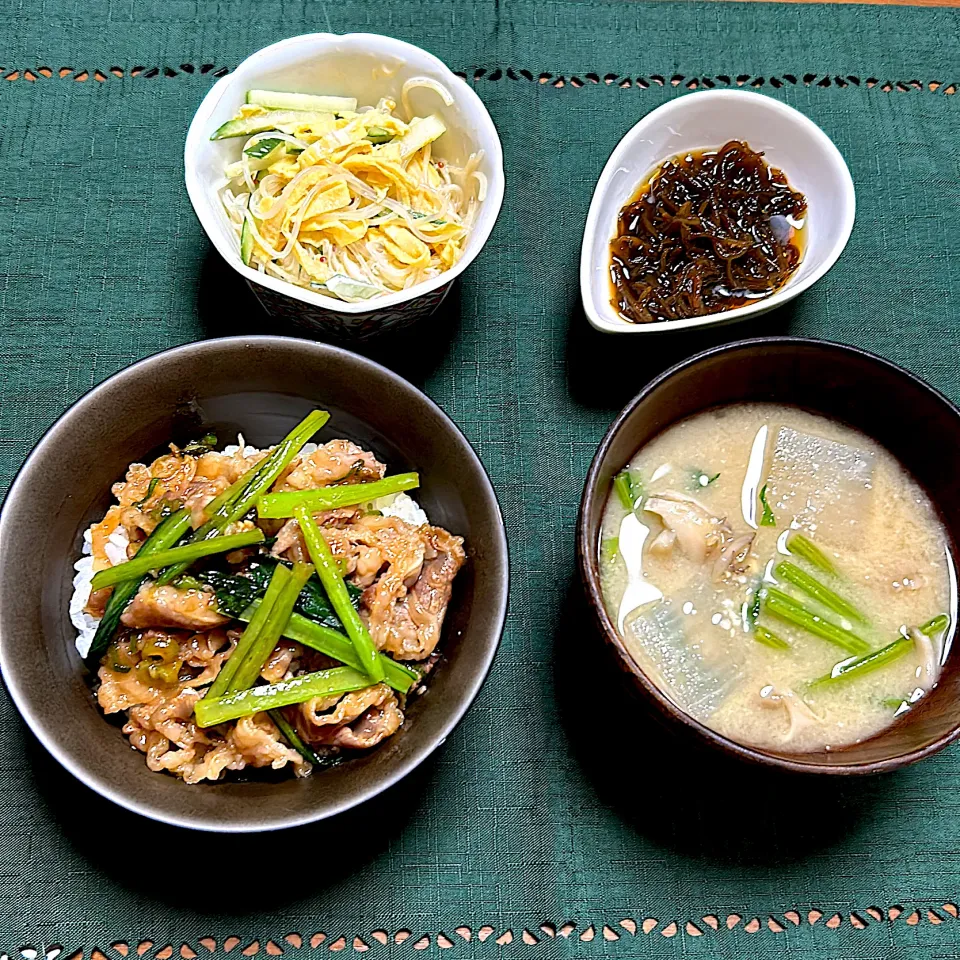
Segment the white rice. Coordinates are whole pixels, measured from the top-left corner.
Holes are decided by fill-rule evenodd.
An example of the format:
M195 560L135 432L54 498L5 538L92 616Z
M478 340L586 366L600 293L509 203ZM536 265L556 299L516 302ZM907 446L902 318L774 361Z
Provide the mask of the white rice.
M89 599L93 575L92 538L91 528L84 532L81 558L73 565L76 572L73 582L74 588L69 607L71 621L77 632L75 645L82 658L87 656L100 621L83 610ZM400 493L383 497L372 502L371 506L386 516L396 517L416 526L428 523L428 517L418 503L405 493ZM111 566L124 562L127 558L128 537L124 529L119 526L110 535L105 545L105 552ZM222 452L229 457L243 448L243 456L248 457L260 452L258 448L247 446L241 433L238 437L238 444L226 446ZM301 456L308 456L318 449L318 444L308 443L302 448Z
M373 501L371 505L374 509L379 510L383 515L398 518L415 526L420 526L429 522L426 514L417 502L405 493L401 493L385 496Z
M92 528L84 532L83 538L82 557L73 565L76 572L73 582L74 589L69 606L69 612L72 624L78 631L75 644L80 656L85 658L89 651L100 620L86 613L84 609L89 599L92 579L94 575L92 551ZM111 565L124 561L129 540L123 528L119 526L108 538L105 550Z

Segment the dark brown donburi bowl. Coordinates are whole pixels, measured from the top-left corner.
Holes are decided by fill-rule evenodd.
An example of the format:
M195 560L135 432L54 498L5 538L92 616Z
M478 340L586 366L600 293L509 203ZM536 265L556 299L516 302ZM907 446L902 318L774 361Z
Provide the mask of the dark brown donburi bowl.
M481 462L453 422L419 390L381 366L341 349L297 339L266 336L205 341L160 353L124 370L84 396L50 429L27 460L7 495L0 521L0 663L7 688L29 726L54 757L91 788L123 806L156 819L193 828L231 832L268 830L308 823L343 811L388 788L424 760L452 731L476 695L490 667L501 636L507 603L508 561L505 532L496 497ZM464 537L469 560L455 582L440 647L443 657L430 679L428 695L412 700L404 728L373 751L306 779L229 781L195 785L147 769L144 758L101 713L91 692L90 678L77 655L68 610L74 562L80 554L82 533L110 503L110 487L132 461L148 459L170 442L198 436L201 426L216 427L222 443L233 442L238 430L256 447L274 444L313 406L329 410L333 416L317 439L346 437L375 452L391 472L418 469L422 484L416 495L433 522Z
M938 507L955 555L960 535L960 500L956 495L956 479L960 474L960 410L934 389L895 364L858 349L829 342L796 338L761 338L737 342L697 354L651 381L617 417L600 445L587 476L577 527L578 562L587 597L603 634L640 693L660 715L706 743L736 757L791 771L851 775L891 770L934 753L960 735L960 659L955 653L947 658L939 684L920 704L878 736L839 751L793 754L762 750L728 740L684 713L656 687L631 658L602 602L598 565L598 539L602 512L614 477L641 447L672 423L713 406L743 402L775 402L799 406L849 424L877 440L896 456L923 486Z

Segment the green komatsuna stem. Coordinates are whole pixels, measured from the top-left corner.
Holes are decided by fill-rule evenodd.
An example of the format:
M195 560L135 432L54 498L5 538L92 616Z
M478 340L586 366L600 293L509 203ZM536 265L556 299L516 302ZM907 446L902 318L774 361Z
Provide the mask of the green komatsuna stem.
M296 563L286 580L261 629L235 672L227 689L228 693L246 689L256 684L265 663L276 646L289 619L301 590L314 571L311 564Z
M309 440L328 420L330 415L327 411L313 410L262 460L253 466L226 491L214 500L207 508L208 520L191 534L188 542L195 542L219 536L225 528L247 514ZM177 564L164 571L158 580L160 584L167 584L186 570L184 564Z
M91 584L92 589L99 589L133 579L138 579L154 570L160 570L172 564L184 563L189 565L201 558L250 546L263 542L266 537L258 527L239 533L175 547L153 551L144 557L142 550L132 559L100 571L94 577Z
M273 684L263 685L217 697L208 696L196 703L194 710L198 726L205 728L250 715L300 703L318 697L337 696L370 686L371 681L368 675L348 667L340 667L299 676Z
M283 630L283 635L355 669L361 669L361 663L349 638L339 631L320 625L294 611ZM380 659L384 669L384 681L399 692L406 693L420 680L420 673L382 653ZM262 601L256 600L237 618L243 621L250 621Z
M299 491L286 491L264 495L258 503L258 517L276 519L293 517L295 508L304 504L314 513L336 508L364 503L386 496L419 487L419 477L418 473L404 473L374 481Z
M766 587L762 603L762 610L782 621L805 630L813 635L832 643L852 654L859 655L870 651L869 644L858 636L808 610L788 595L772 587Z
M834 667L831 673L820 677L807 684L809 689L834 685L840 681L853 679L874 671L903 657L915 646L912 638L901 636L886 646L856 659L844 661Z
M813 566L824 572L837 576L837 571L832 562L814 542L804 535L799 533L792 533L786 542L786 546L790 553L804 559Z
M790 649L790 644L766 628L759 624L754 624L752 632L754 639L758 642L770 648L783 651Z
M826 607L846 618L868 624L869 620L853 604L789 561L781 561L774 569L775 576L790 583Z
M643 495L642 486L629 470L623 470L615 476L613 483L614 489L623 508L629 512L632 512Z
M601 561L605 564L609 564L613 562L617 556L619 551L619 537L612 537L602 540L600 552Z
M139 579L122 583L115 588L107 603L104 614L98 627L85 660L88 665L96 665L107 650L119 625L122 614L137 592L145 577ZM190 512L182 509L169 516L156 527L140 547L137 556L145 556L173 545L180 539L189 527L190 521Z
M308 763L320 767L322 763L315 753L299 736L283 715L280 710L269 710L269 716L293 749L300 753Z
M759 523L760 526L767 526L776 527L776 518L774 513L767 500L766 492L768 487L766 484L760 489L759 496L762 508L762 514Z
M852 660L846 660L836 664L830 673L814 680L807 684L808 688L832 686L842 681L851 680L872 672L900 659L915 647L914 640L908 636L899 636L887 646ZM944 614L940 614L922 625L918 630L931 638L946 629L950 619Z
M291 575L288 569L279 563L273 573L271 579L254 615L250 620L231 655L223 665L205 696L214 699L228 693L238 670L260 636L277 601L285 585L289 582Z
M294 511L312 562L334 610L344 627L353 644L360 663L372 681L377 682L384 680L384 669L370 634L351 602L338 567L330 549L308 507L301 505Z

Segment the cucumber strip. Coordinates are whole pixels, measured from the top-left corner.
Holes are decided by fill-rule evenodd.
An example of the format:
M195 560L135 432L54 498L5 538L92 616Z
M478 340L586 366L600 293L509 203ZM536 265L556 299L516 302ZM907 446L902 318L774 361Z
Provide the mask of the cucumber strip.
M355 111L357 106L356 98L328 96L261 90L249 90L246 96L246 102L273 109L338 113Z
M341 274L333 274L324 285L331 293L344 300L357 299L368 299L382 294L386 291L373 285L358 281Z
M446 127L437 115L431 115L414 123L405 135L396 142L399 144L401 157L405 158L443 135L446 131Z
M254 239L253 232L250 226L249 220L245 217L243 223L241 232L240 245L241 258L244 265L250 265L254 244Z
M235 118L224 123L211 134L210 140L218 140L235 137L248 136L277 129L285 125L305 125L316 122L328 123L334 116L329 112L275 111L255 116Z
M261 160L265 158L275 149L282 144L287 143L282 138L274 137L264 137L242 151L253 160Z
M389 142L395 138L395 134L381 127L370 127L367 131L365 139L376 145Z

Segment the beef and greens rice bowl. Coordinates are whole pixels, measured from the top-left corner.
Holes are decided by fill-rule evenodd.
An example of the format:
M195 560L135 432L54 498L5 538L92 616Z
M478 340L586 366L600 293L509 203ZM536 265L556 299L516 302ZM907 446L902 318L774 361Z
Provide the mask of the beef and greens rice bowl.
M116 502L85 532L70 608L79 650L96 678L96 697L105 714L121 717L123 733L155 772L167 771L190 783L217 780L257 767L291 771L298 777L377 745L402 727L407 700L421 691L435 662L453 581L466 559L462 539L431 523L407 492L419 485L416 473L386 475L386 464L348 439L310 442L329 417L318 409L274 447L256 450L242 440L218 450L218 437L209 434L146 463L132 463L111 490Z

